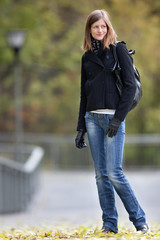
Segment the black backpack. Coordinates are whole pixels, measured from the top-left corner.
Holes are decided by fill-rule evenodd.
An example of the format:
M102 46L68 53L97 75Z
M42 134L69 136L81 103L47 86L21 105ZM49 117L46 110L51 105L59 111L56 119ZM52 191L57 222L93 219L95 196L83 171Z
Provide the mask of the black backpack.
M123 83L121 79L120 74L121 69L117 55L116 48L116 46L118 42L115 42L115 45L113 45L113 54L115 61L115 62L114 66L112 70L115 72L116 78L116 85L120 96L122 95ZM129 111L136 107L140 100L142 96L142 87L140 77L140 75L133 62L133 67L135 79L136 85L137 86L136 89L135 95L131 106ZM132 59L132 54L135 54L135 50L128 50L129 53Z

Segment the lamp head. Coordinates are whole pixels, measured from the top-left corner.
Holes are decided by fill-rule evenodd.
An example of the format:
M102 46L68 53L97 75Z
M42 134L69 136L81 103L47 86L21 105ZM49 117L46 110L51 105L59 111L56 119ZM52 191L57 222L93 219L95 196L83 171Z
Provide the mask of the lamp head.
M10 30L7 34L7 40L10 47L14 50L15 54L15 55L19 55L18 54L23 45L26 38L26 31L24 30Z

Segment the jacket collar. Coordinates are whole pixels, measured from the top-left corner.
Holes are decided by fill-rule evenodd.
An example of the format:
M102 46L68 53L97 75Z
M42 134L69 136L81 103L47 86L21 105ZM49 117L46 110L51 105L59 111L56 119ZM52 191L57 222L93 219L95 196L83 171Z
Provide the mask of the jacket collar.
M91 61L99 65L104 68L104 65L100 58L96 55L98 54L93 53L95 52L89 51L87 52L86 53L86 57Z

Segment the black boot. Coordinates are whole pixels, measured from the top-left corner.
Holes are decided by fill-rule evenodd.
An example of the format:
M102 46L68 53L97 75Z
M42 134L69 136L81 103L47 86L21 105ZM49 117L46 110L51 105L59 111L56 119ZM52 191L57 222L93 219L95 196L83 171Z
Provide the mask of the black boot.
M108 227L107 226L102 228L102 232L107 233L112 233L116 234L116 232L115 232Z
M143 233L147 233L149 229L148 225L146 224L138 226L136 228L137 231L141 231Z

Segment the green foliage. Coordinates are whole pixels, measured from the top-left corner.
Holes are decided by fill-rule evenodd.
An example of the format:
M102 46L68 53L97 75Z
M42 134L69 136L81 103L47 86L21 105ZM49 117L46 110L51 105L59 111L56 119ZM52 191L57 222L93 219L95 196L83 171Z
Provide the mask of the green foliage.
M78 114L80 91L80 63L82 52L80 48L83 40L84 30L84 25L88 14L93 10L99 8L104 8L109 12L114 26L118 34L118 40L124 40L128 47L136 50L136 54L134 58L136 64L140 72L143 86L143 97L138 107L127 116L127 133L155 133L159 131L158 127L160 122L160 97L158 85L159 83L159 73L160 51L159 43L160 35L159 27L160 23L160 5L159 0L120 0L82 0L78 1L70 0L37 0L33 1L17 0L1 0L0 5L0 70L1 86L0 91L1 95L0 102L0 131L14 131L14 97L13 90L14 86L13 79L13 55L8 46L5 38L9 29L26 29L28 33L27 39L24 47L21 52L21 59L23 67L23 73L22 77L23 81L23 123L25 132L71 133L75 132Z

